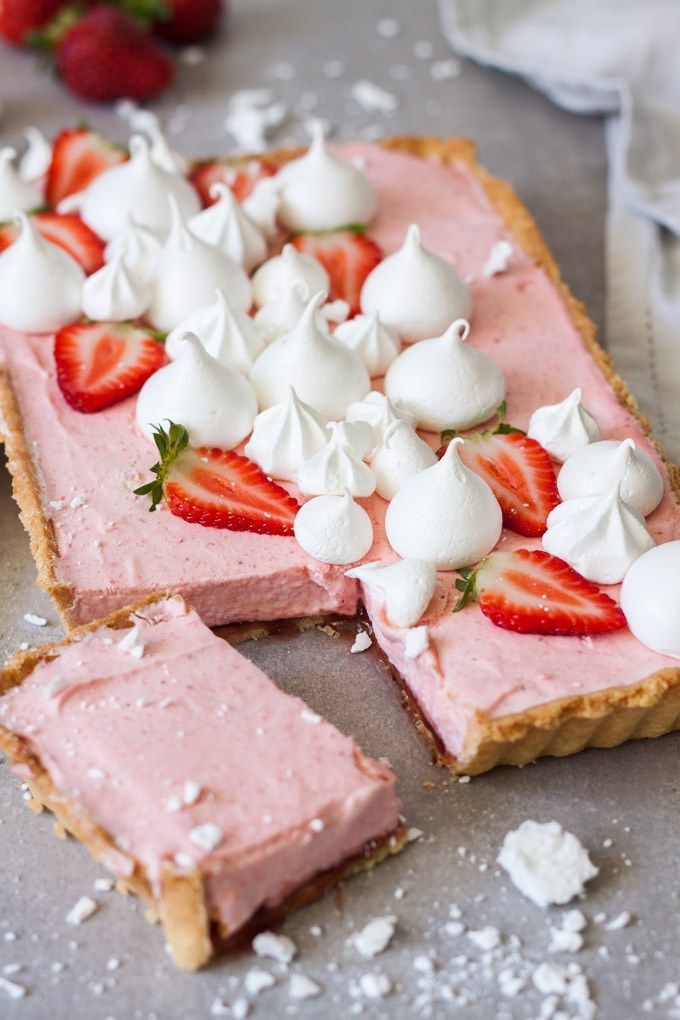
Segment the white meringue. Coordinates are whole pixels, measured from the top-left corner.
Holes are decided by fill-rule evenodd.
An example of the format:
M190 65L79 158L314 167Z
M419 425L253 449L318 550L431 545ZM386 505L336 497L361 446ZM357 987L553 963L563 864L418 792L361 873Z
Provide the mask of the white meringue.
M189 314L184 321L167 335L165 346L166 353L174 360L184 347L184 335L188 332L195 334L207 352L219 361L245 374L249 372L264 345L263 339L253 321L248 315L230 306L223 291L215 288L213 302Z
M614 584L620 582L631 565L639 556L654 545L654 540L647 530L643 517L621 499L619 492L620 484L616 483L609 492L572 499L560 504L548 514L547 529L541 541L546 551L564 560L585 578L600 584Z
M372 186L356 166L330 153L325 142L323 125L317 121L312 126L312 141L308 150L303 156L284 165L278 175L281 199L279 218L288 229L294 231L328 231L355 224L366 224L375 216L376 196Z
M383 499L391 500L410 478L437 463L436 454L417 434L413 428L405 422L397 421L387 427L381 441L373 453L369 463L376 479L376 491Z
M376 479L372 471L355 452L351 445L343 441L343 433L338 431L338 423L333 422L329 424L331 435L327 444L299 468L297 484L301 492L307 495L341 495L347 490L352 496L367 497L375 491Z
M249 383L241 374L212 357L204 348L196 337L189 333L185 336L185 348L176 359L160 369L145 382L137 398L136 417L138 425L147 438L152 439L154 426L167 421L183 425L188 431L191 445L233 449L250 433L257 411L255 395Z
M365 509L353 501L350 492L340 496L326 495L315 497L304 504L297 513L294 524L294 534L301 547L310 555L323 562L333 564L348 564L360 560L369 550L373 542L373 530L370 518Z
M10 220L16 213L29 211L40 207L43 203L41 189L33 182L23 179L17 171L14 164L16 151L10 147L0 148L0 221Z
M156 262L151 280L151 300L148 317L159 330L171 331L190 315L211 302L216 288L223 290L232 306L246 312L251 303L251 291L249 279L241 267L220 250L204 242L190 233L175 200L170 198L172 225L168 238Z
M441 336L426 340L405 349L389 368L385 378L385 392L394 402L398 402L416 416L420 428L436 431L449 428L466 429L485 421L493 414L505 396L505 380L500 367L484 354L466 343L470 327L466 320L456 320Z
M94 179L84 191L68 198L59 207L65 211L78 210L83 220L104 240L110 241L123 229L126 215L132 215L136 222L164 238L171 226L171 215L168 199L173 196L183 216L187 218L197 213L201 205L196 191L182 176L163 170L153 161L147 139L138 135L130 139L130 160L107 169Z
M32 182L38 182L43 179L49 168L52 158L52 149L49 143L40 130L33 126L29 126L24 129L23 133L28 143L27 147L19 162L18 168L20 177L25 181Z
M383 375L389 366L399 353L401 345L396 332L382 323L377 312L367 315L359 315L337 327L333 335L352 348L361 358L371 377Z
M135 319L141 316L149 306L150 298L149 287L144 281L133 276L128 270L121 253L85 279L82 294L82 309L85 316L92 320L101 322L106 321L118 322Z
M243 210L228 185L222 182L216 182L210 186L210 195L218 198L215 203L202 210L189 220L188 225L191 232L205 242L217 247L250 273L267 258L267 242L260 231Z
M190 165L188 160L181 154L171 147L165 135L157 122L148 120L142 129L148 137L150 142L150 155L156 166L168 173L178 175L186 175Z
M276 340L260 354L250 374L250 378L258 397L260 409L265 409L282 400L286 396L288 386L292 384L301 399L312 406L323 418L337 420L343 417L348 404L363 397L371 387L369 377L359 357L343 344L322 331L318 323L317 312L324 294L317 294L308 304L298 324L288 333Z
M502 513L497 500L487 483L459 460L458 447L462 439L453 439L439 462L414 476L398 491L388 507L385 520L386 534L392 548L402 557L424 559L433 562L440 570L453 570L476 563L491 551L500 538L502 527Z
M631 632L644 645L661 654L680 659L680 586L677 581L680 576L680 541L675 540L658 545L646 552L636 560L625 575L621 589L620 604Z
M306 307L310 297L309 288L303 279L296 279L276 297L259 308L254 317L256 323L266 340L270 342L290 331L297 325Z
M350 447L357 457L364 459L369 455L376 445L376 436L374 428L366 421L350 421L344 420L335 423L337 437L340 442Z
M366 589L370 591L384 607L387 617L392 624L399 627L411 627L422 617L434 594L437 576L436 569L433 563L416 559L403 559L389 565L384 565L379 562L368 563L346 571L346 576L358 579Z
M313 408L299 399L293 386L289 386L284 400L259 413L255 420L252 434L244 449L245 455L255 462L266 474L278 479L296 481L300 467L325 446L328 438L326 427Z
M538 442L556 460L564 461L573 453L592 442L601 439L601 432L597 421L581 404L582 390L578 386L560 403L539 408L532 413L528 426L527 435Z
M399 404L395 404L383 394L377 391L371 391L362 400L349 405L346 412L346 420L351 421L365 421L373 427L375 438L374 448L381 441L388 426L397 421L404 421L415 428L417 418Z
M302 280L307 287L310 295L321 291L328 293L330 282L327 272L321 264L313 257L299 252L293 244L285 244L281 254L263 263L255 273L252 280L254 302L260 308L280 297L285 292L298 280Z
M148 280L162 249L162 245L154 233L147 228L140 225L131 214L126 214L123 228L114 238L107 243L104 253L106 261L109 262L117 256L122 255L125 266L132 276L140 280Z
M557 482L562 501L609 491L617 481L621 483L620 492L622 500L646 517L660 504L664 490L664 484L660 472L648 455L638 448L631 437L621 442L614 440L604 440L590 444L577 451L566 460L558 475Z
M281 204L280 189L280 182L277 176L260 179L256 181L251 192L241 203L244 211L255 224L267 240L271 241L277 236L278 230L277 215Z
M364 313L378 312L383 323L393 329L407 342L433 337L444 331L455 319L468 318L472 305L468 288L452 265L422 246L419 229L415 224L409 227L402 247L377 265L367 277L361 292L361 308Z
M0 256L0 324L22 332L51 333L80 318L82 291L85 275L78 263L61 248L42 238L34 224L23 212L15 217L20 231L16 239Z
M494 244L490 252L482 271L483 277L491 277L507 271L509 261L513 254L514 250L513 245L505 239L501 239Z

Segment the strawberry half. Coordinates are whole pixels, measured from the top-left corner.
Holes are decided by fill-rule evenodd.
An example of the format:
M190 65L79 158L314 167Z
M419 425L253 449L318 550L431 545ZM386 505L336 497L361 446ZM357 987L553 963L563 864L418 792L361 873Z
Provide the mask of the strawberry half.
M230 188L239 202L248 197L257 181L275 175L278 167L269 163L252 160L237 167L227 161L213 160L198 165L191 173L189 179L198 192L204 206L213 205L217 200L217 196L211 194L211 186L216 182L226 183Z
M492 552L474 569L460 572L463 578L455 583L462 595L454 611L460 610L473 598L477 598L482 612L496 626L517 632L558 636L583 636L610 632L626 627L625 617L616 602L591 582L585 579L562 560L542 550L514 550Z
M466 434L459 448L460 459L488 483L501 506L505 526L524 536L539 537L546 531L548 514L560 501L555 473L551 457L538 442L529 438L521 431L505 423L505 402L498 409L499 420L495 430ZM443 445L439 452L440 456L456 432L447 431L442 433Z
M367 276L383 258L383 252L374 241L362 233L349 229L318 234L300 234L293 239L293 243L298 250L314 257L324 266L330 277L330 300L343 300L349 303L351 316L359 314L361 289Z
M160 424L153 432L161 460L151 468L155 479L135 490L135 494L151 496L151 511L155 510L164 495L171 512L187 521L209 527L274 535L293 535L293 522L300 505L286 490L272 481L249 459L234 452L215 448L192 448L188 446L188 434L182 426L170 422L167 431Z
M88 276L104 264L104 243L76 214L37 213L31 217L41 235L47 240L62 248L76 260ZM18 227L13 223L0 224L0 252L11 245L17 237Z
M47 204L54 209L61 200L83 189L103 171L128 159L127 153L97 132L85 127L62 131L55 139L52 148L52 160L47 174L46 193Z
M82 323L65 327L56 335L54 352L57 369L57 382L68 405L83 413L96 412L116 403L137 392L148 378L168 361L163 346L147 331L130 325L117 323Z

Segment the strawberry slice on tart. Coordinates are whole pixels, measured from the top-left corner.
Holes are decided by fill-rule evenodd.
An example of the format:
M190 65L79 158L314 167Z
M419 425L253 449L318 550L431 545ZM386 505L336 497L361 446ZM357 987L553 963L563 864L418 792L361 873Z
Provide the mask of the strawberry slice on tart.
M76 214L60 214L50 213L37 213L30 216L42 237L63 249L77 261L85 273L89 275L104 265L104 243L94 231ZM19 230L15 223L9 222L0 225L0 253L10 246L18 236Z
M539 443L505 422L505 402L498 407L498 423L493 430L465 434L463 443L459 445L459 456L466 466L481 476L491 488L501 507L504 525L515 532L528 537L542 537L547 527L547 516L560 502L554 466L550 455ZM453 437L459 434L453 430L447 430L441 434L443 444L439 452L440 457Z
M135 490L135 495L149 495L151 500L150 510L155 511L164 496L170 512L189 522L209 527L284 536L293 535L293 523L300 505L285 489L271 480L249 459L232 451L206 447L190 448L188 433L183 426L169 422L167 429L159 424L154 430L154 439L161 459L151 467L154 479Z
M483 614L497 627L522 633L561 636L582 636L607 633L626 627L626 621L622 611L613 599L579 574L564 561L542 550L517 549L512 551L496 551L491 553L474 568L462 571L456 587L462 594L453 612L463 609L471 601L476 599Z
M344 300L350 306L350 316L360 313L360 300L361 290L368 275L383 258L383 253L378 244L358 229L347 228L340 230L314 234L300 234L293 238L293 243L298 250L317 259L325 268L330 278L330 289L329 300Z
M111 167L126 161L128 157L127 152L97 132L87 127L80 127L62 131L54 140L52 148L52 159L47 173L46 190L46 202L54 210L63 199L84 189L100 174Z
M148 330L124 323L109 323L87 322L66 326L56 335L54 352L57 370L57 381L64 398L71 407L83 413L93 413L115 404L136 393L150 376L168 361L162 343Z
M240 203L250 195L257 181L274 176L278 168L273 164L256 160L251 160L236 166L228 161L212 160L201 163L191 172L189 179L198 192L204 206L212 205L218 200L218 196L211 193L211 186L216 183L226 183Z

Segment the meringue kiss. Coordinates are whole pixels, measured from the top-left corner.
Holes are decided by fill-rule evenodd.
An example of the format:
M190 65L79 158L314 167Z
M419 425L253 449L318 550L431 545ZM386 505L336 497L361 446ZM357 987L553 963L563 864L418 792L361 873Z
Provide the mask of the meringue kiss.
M381 441L373 453L369 465L376 478L376 491L383 499L391 500L410 478L437 463L436 453L421 439L410 425L403 421L396 421L387 427Z
M670 541L652 548L639 557L626 573L621 590L621 607L631 632L643 644L660 654L680 659L680 586L677 581L680 574L680 541Z
M376 207L376 196L373 188L361 171L352 164L332 154L327 148L322 124L316 121L312 127L312 141L308 150L303 156L284 165L278 174L281 202L278 214L282 223L291 231L328 231L355 224L367 224L373 218Z
M378 313L375 312L369 315L359 315L338 326L333 335L348 345L360 356L370 376L374 377L383 375L399 353L401 345L396 332L381 322Z
M370 518L364 508L354 502L349 491L342 496L326 495L318 496L303 504L296 516L294 524L294 534L303 550L320 561L331 564L349 564L361 559L369 550L373 542L373 530Z
M120 253L85 280L82 295L82 306L85 316L95 321L108 321L119 322L136 319L146 311L149 303L149 289L144 280L132 274L126 266L123 253Z
M385 392L393 402L399 403L416 417L420 427L434 431L446 429L466 429L485 421L493 414L505 396L505 381L500 367L484 354L465 342L469 334L469 324L463 319L454 322L443 335L413 345L404 350L389 368L385 378Z
M105 258L108 263L118 255L122 255L125 266L134 277L140 280L148 280L152 272L155 263L162 249L162 245L154 233L147 228L140 225L131 214L127 214L123 228L105 247Z
M223 290L233 308L245 311L250 307L251 299L250 283L243 269L219 249L190 234L176 201L171 196L170 203L172 226L167 241L155 265L151 283L151 302L149 308L149 319L160 330L171 331L190 315L211 302L216 288Z
M345 441L345 437L339 427L339 423L333 422L329 424L331 435L326 445L302 465L298 473L298 486L301 492L307 495L341 495L347 490L352 496L367 497L374 492L376 484L375 475L349 443Z
M585 578L600 584L614 584L620 582L634 561L654 545L654 540L647 530L643 516L620 498L618 481L607 493L571 499L558 505L548 516L547 529L542 538L543 547L550 553L563 559Z
M217 198L216 202L202 210L190 219L188 225L190 230L194 235L207 243L215 246L244 268L246 272L250 272L263 262L267 255L267 242L258 228L241 208L239 203L228 185L222 182L215 182L210 189L211 196Z
M564 461L573 453L592 442L601 439L601 433L596 420L581 404L582 389L578 386L560 403L539 408L533 412L530 418L527 435L538 442L555 460Z
M604 440L590 444L578 450L567 459L559 472L557 480L559 495L564 500L608 492L616 482L620 482L621 499L646 517L660 504L665 487L660 472L648 455L638 448L631 437L620 442L615 440Z
M289 385L293 385L300 399L311 405L322 418L337 420L342 418L349 403L361 399L370 389L369 377L359 357L345 345L323 332L319 326L317 314L324 295L319 292L308 304L297 326L288 333L276 340L260 354L249 376L258 397L260 408L264 409L282 401L286 395Z
M206 350L219 361L245 374L249 372L264 345L260 332L248 315L230 306L223 291L215 288L213 302L189 315L183 322L169 333L165 345L168 356L173 359L183 350L185 333L190 332L195 334Z
M328 436L326 427L312 407L300 400L293 386L289 386L287 394L281 402L261 412L255 419L252 434L244 449L245 454L267 474L278 479L296 481L302 465L325 447Z
M160 369L146 381L137 398L136 415L138 425L147 438L152 439L154 426L169 421L183 425L186 429L192 446L219 447L226 450L234 448L250 433L257 410L255 394L247 380L239 373L211 356L204 348L196 337L189 333L185 335L184 348L176 359Z
M291 288L299 279L305 284L310 295L315 294L320 291L328 292L330 283L328 275L323 266L313 257L299 252L293 244L286 244L280 254L263 263L255 273L252 280L254 302L260 308L274 301Z
M415 559L403 559L389 565L384 565L378 562L364 564L346 571L346 576L357 579L383 606L388 620L394 625L400 627L410 627L419 621L427 608L434 594L437 576L434 564L427 561Z
M187 218L198 212L200 205L197 192L181 175L167 172L153 161L147 139L142 136L133 136L130 141L130 159L105 170L90 183L84 191L65 200L63 210L70 210L77 208L83 220L104 240L110 241L123 229L128 215L133 216L136 223L151 230L160 237L164 237L171 225L171 216L168 201L172 196L183 216Z
M18 237L0 256L0 323L8 328L31 333L51 333L80 318L82 293L85 274L77 262L61 248L42 238L32 221L23 212L14 217L19 227Z
M418 226L414 224L409 227L402 247L377 265L366 279L361 292L361 308L364 313L378 312L383 323L394 330L407 342L433 337L444 331L456 319L468 318L472 305L470 294L465 284L452 265L423 247Z
M14 149L6 147L0 150L0 221L10 220L16 213L25 212L40 207L43 203L42 193L37 184L22 178L14 164L16 153Z
M438 569L453 570L476 563L491 551L500 538L502 527L502 513L497 500L487 483L460 461L458 450L461 439L454 439L439 462L414 476L399 490L388 506L385 521L386 533L390 545L401 557L421 559L433 562Z

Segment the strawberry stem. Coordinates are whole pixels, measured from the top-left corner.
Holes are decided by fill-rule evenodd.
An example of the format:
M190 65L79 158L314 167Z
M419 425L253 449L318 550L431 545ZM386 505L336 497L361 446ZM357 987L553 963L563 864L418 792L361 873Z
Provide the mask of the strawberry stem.
M153 437L161 459L149 469L156 477L133 491L136 496L150 495L151 499L150 512L155 511L163 498L165 484L170 467L182 451L187 448L189 441L188 431L182 426L169 421L167 430L160 424L154 427Z
M459 569L460 576L455 582L455 588L462 593L452 611L457 613L477 597L475 588L476 582L476 570L472 568Z

